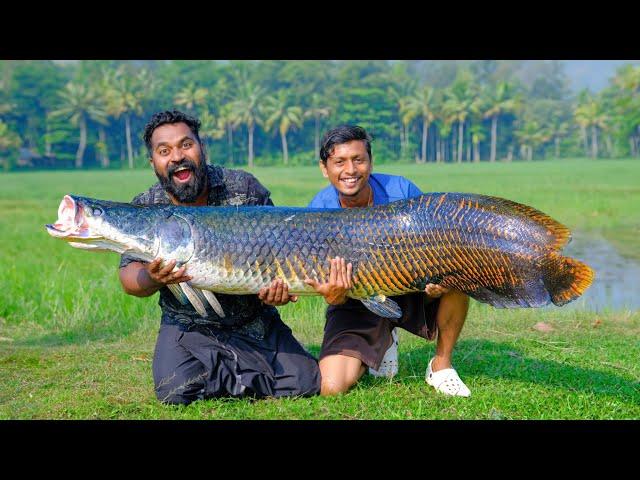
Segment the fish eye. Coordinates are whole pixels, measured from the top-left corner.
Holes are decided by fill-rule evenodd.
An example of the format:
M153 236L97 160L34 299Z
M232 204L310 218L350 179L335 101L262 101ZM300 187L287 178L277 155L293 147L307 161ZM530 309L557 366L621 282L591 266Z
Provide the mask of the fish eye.
M103 214L103 210L99 207L93 207L92 210L92 215L95 216L100 216Z

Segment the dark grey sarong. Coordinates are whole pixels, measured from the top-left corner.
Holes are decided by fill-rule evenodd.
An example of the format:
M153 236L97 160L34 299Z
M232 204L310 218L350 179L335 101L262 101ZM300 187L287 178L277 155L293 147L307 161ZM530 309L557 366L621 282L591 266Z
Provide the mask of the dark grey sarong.
M270 320L263 339L247 335L235 330L212 329L185 331L176 325L162 324L158 335L153 362L153 374L157 398L163 403L188 404L197 399L227 396L236 397L253 397L310 396L320 393L320 373L317 360L294 338L290 328L284 324L278 316Z

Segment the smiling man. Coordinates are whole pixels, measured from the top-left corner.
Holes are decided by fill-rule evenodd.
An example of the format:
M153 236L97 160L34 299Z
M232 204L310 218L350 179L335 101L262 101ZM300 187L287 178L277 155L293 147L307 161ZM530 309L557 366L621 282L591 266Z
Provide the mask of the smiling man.
M175 269L175 260L164 264L160 257L146 264L124 254L120 264L120 280L126 293L143 298L158 291L162 317L152 365L156 396L163 403L186 404L198 399L225 396L281 397L314 395L320 391L320 380L318 363L293 336L291 330L282 321L275 307L297 299L288 295L286 285L279 279L256 295L233 295L215 294L226 316L221 317L207 304L207 316L200 316L190 304L184 305L175 298L167 286L191 280L185 266ZM150 163L160 181L133 199L132 203L137 205L170 204L190 206L251 205L273 205L269 192L249 173L206 164L206 152L199 137L200 121L176 110L155 113L145 128L143 137L150 156Z
M470 392L451 365L451 355L466 318L469 300L465 294L433 284L426 285L425 291L393 298L402 307L403 315L397 322L374 314L359 301L347 298L346 294L351 286L351 265L343 259L334 259L331 265L330 280L324 284L308 281L325 299L328 304L324 336L319 359L322 381L321 394L328 395L344 392L356 383L368 368L372 375L391 377L398 372L397 326L427 339L437 338L435 355L428 365L425 380L439 392L454 396L469 396ZM373 173L373 158L371 152L371 139L364 129L357 126L343 125L329 131L324 135L320 151L320 169L330 184L313 198L308 207L327 208L349 208L379 205L416 196L422 193L410 180L400 176Z

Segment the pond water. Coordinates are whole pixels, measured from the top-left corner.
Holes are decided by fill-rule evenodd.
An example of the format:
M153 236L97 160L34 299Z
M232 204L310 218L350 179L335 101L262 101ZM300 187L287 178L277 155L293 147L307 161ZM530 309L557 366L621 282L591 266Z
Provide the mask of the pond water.
M582 296L561 308L575 308L594 311L611 310L640 310L640 262L621 256L613 245L604 238L590 233L573 232L573 240L563 249L562 254L584 261L595 270L595 280ZM554 306L550 308L558 308Z

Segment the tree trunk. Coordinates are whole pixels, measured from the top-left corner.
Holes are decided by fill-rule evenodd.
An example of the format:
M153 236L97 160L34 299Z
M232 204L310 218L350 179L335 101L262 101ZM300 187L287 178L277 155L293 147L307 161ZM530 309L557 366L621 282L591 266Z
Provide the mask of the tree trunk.
M459 121L458 130L458 156L457 160L459 164L462 161L463 147L464 123L461 121Z
M508 148L507 161L510 162L512 161L513 157L513 145L510 145Z
M585 157L589 156L588 140L587 135L586 127L585 126L581 126L581 133L583 141L584 149L585 153Z
M253 152L253 141L254 125L252 124L248 126L248 167L251 168L253 167L253 159L254 161Z
M106 132L103 126L101 124L99 131L99 140L101 147L100 152L101 166L104 168L109 168L110 162L108 157L107 146L107 141Z
M555 155L556 159L558 159L560 158L559 149L560 143L560 139L557 135L554 140L555 146Z
M233 128L231 123L230 121L227 125L228 141L228 152L230 165L233 165L234 162L233 157Z
M533 159L533 148L534 147L530 146L528 148L528 161L532 161Z
M632 134L629 138L630 146L630 153L631 157L635 157L636 155L635 142L635 138Z
M478 163L480 161L479 146L479 142L474 142L474 163Z
M423 120L422 147L422 156L421 161L422 163L426 163L427 159L427 147L428 133L429 123L425 117Z
M453 162L457 162L456 138L455 131L453 127L452 127L450 136L451 142L451 149L450 147L451 153L451 161Z
M613 152L611 135L609 134L606 135L605 139L607 150L608 155L610 158L614 157L614 152Z
M597 129L596 125L592 125L592 158L595 158L594 159L598 157L598 153L597 134Z
M319 155L320 151L319 130L319 115L315 115L315 131L314 156L315 154L319 160Z
M78 149L76 154L75 167L78 168L83 168L83 158L86 145L87 130L86 121L82 114L79 119L80 133L79 144Z
M492 117L491 134L491 151L490 162L495 162L496 158L497 133L497 124L498 116L497 114Z
M404 138L404 127L402 123L402 121L400 121L400 129L399 133L400 141L400 159L404 158L405 153Z
M45 145L45 155L47 156L51 156L52 151L50 139L49 140L50 132L50 127L49 123L46 119L46 115L45 117L46 126Z
M129 164L129 168L132 169L133 167L133 157L132 148L131 135L130 120L129 115L125 115L126 138L127 146L127 151Z
M472 141L470 140L471 132L470 134L470 129L471 128L467 129L467 141L466 156L466 160L467 162L471 162L471 147Z
M281 133L280 136L281 136L281 140L283 152L283 161L285 166L288 165L288 149L287 144L286 135Z

